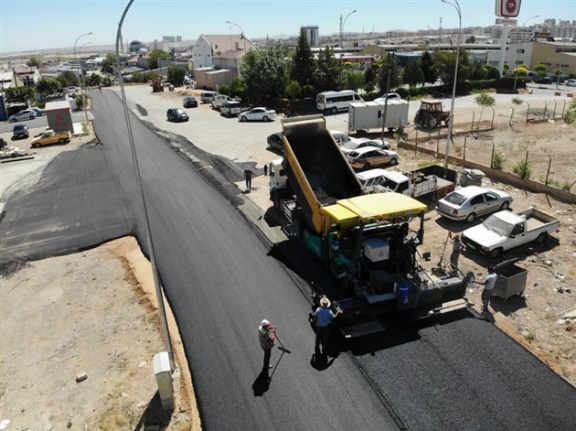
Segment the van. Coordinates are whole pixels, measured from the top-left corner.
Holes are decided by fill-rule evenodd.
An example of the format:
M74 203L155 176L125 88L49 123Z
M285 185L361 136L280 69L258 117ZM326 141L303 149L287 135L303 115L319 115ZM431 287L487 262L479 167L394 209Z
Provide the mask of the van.
M225 117L237 116L241 111L241 106L240 102L236 101L229 101L224 103L223 103L220 109L222 115L227 116Z
M363 102L362 97L353 90L343 90L341 91L330 91L319 93L316 98L317 105L317 109L327 114L329 113L334 114L340 111L347 111L349 108L351 103L358 102Z
M201 94L201 102L204 103L208 103L212 102L212 101L217 94L216 92L212 91L202 91Z

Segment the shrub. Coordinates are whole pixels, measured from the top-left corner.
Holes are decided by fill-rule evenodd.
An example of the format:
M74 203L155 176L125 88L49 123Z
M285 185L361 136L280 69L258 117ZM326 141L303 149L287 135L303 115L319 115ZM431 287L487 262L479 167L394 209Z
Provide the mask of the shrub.
M530 165L530 162L524 161L522 161L513 166L513 173L517 174L521 179L529 179L532 173L532 169Z
M505 159L503 153L496 152L494 155L492 162L492 167L497 170L502 170Z

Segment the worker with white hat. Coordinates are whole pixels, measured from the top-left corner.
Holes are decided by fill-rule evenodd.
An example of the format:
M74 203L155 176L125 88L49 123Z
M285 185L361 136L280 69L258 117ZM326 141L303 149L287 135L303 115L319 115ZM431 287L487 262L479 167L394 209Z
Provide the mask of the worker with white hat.
M266 370L273 367L270 365L271 353L273 346L274 348L276 327L268 320L264 318L258 328L258 332L260 345L264 352L264 356L263 369Z
M326 351L329 339L331 325L332 321L342 312L338 310L336 314L331 310L331 301L324 295L320 300L320 306L315 310L314 315L317 325L315 347L318 351L321 343L324 352Z

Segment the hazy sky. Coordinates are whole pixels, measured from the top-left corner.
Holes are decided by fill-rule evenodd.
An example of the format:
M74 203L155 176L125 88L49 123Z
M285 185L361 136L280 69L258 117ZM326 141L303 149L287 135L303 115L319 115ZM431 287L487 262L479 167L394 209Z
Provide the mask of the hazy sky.
M124 41L136 39L150 42L165 35L182 36L183 40L195 41L200 34L240 34L238 27L225 23L231 21L242 27L246 36L251 39L269 36L275 38L284 35L297 35L301 25L318 25L321 36L338 33L340 15L346 16L354 10L358 10L346 20L345 31L366 32L398 29L413 30L432 28L437 30L442 17L442 28L458 28L458 14L454 7L439 0L328 1L316 0L237 0L233 1L211 0L135 0L125 19L122 32ZM93 45L114 45L119 22L129 0L0 0L0 53L6 53L41 49L73 47L75 41L82 34L94 32L78 41L77 47L89 42ZM518 18L519 25L528 20L531 25L548 18L576 20L576 0L522 0L520 14ZM495 0L459 0L462 16L462 27L493 25L495 18Z

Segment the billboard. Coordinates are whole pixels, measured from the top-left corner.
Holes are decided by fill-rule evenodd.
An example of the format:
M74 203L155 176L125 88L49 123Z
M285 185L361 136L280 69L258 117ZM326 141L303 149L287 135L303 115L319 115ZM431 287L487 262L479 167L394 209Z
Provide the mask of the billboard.
M506 18L514 18L518 16L520 11L521 0L496 0L496 4L495 9L496 16Z

